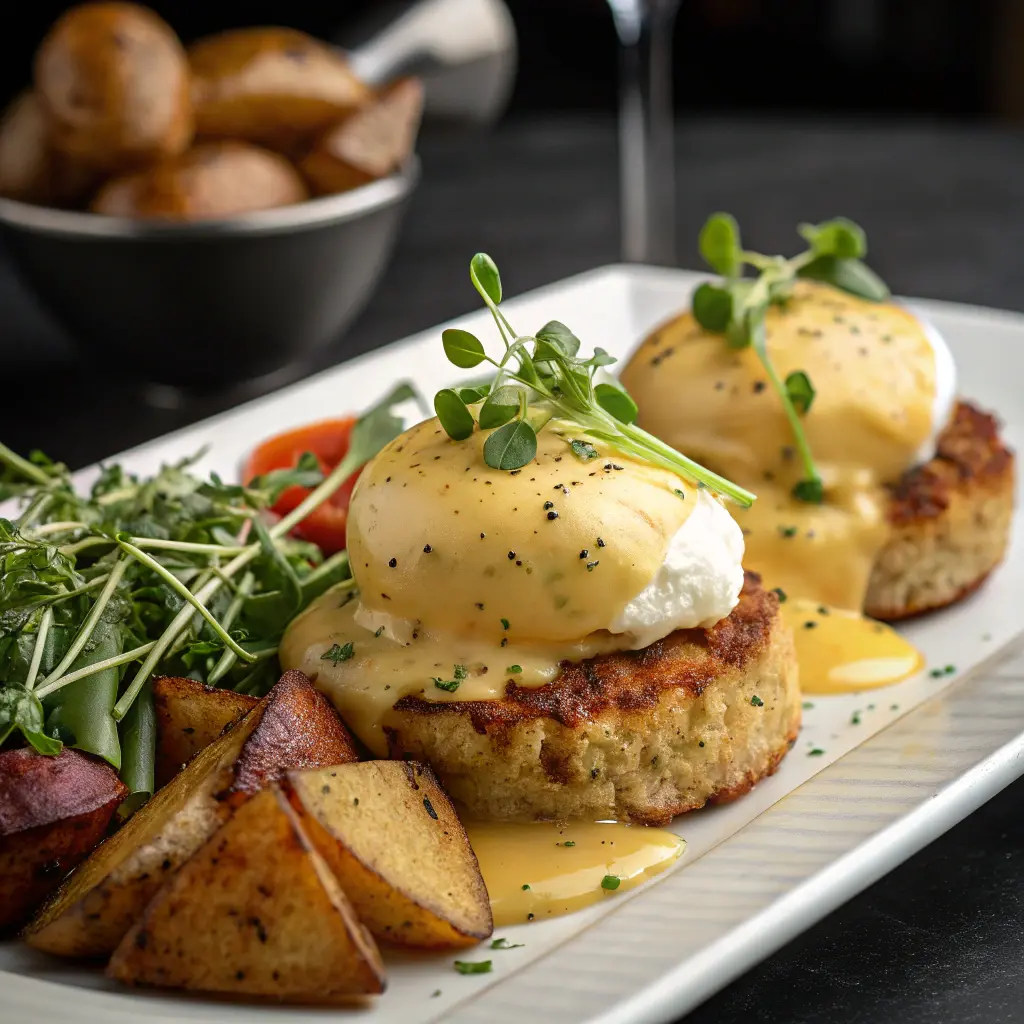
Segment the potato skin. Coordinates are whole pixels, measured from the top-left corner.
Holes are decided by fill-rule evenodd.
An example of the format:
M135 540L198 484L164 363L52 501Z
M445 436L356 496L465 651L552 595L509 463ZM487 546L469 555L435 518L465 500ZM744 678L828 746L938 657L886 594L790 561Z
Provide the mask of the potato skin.
M25 91L10 104L0 120L0 196L34 204L62 207L77 205L83 202L99 183L98 173L56 152L52 146L49 120L38 95L31 91Z
M188 66L184 50L172 29L153 12L130 3L93 3L75 7L58 19L40 45L35 58L34 75L36 89L51 120L53 145L59 153L110 174L179 154L189 146L193 133Z
M27 748L0 752L0 933L19 927L71 869L84 859L105 835L115 810L129 792L109 766L68 747L55 756L43 756Z
M396 172L412 153L423 110L423 87L418 79L407 78L398 81L377 99L328 130L321 136L313 150L300 162L300 168L315 194L322 195L343 192Z
M266 27L229 31L200 40L188 49L193 78L192 95L198 133L203 137L243 139L291 155L309 145L318 134L370 100L372 92L351 70L339 53L302 32L283 28Z
M113 179L101 188L89 208L95 213L132 218L189 221L224 218L248 212L293 204L307 199L309 194L301 177L292 165L278 154L240 142L224 141L199 145L177 159L160 164L153 168Z

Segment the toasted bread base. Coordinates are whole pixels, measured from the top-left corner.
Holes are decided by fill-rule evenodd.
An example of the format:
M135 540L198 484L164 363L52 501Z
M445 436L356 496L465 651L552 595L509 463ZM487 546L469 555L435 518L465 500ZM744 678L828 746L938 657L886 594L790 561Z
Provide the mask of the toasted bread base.
M1014 498L1014 454L1003 445L995 418L966 402L959 402L949 425L939 438L935 458L907 473L891 490L889 517L893 533L875 563L865 603L865 613L872 617L893 622L951 605L976 590L1004 557L1010 536Z
M711 630L681 630L640 651L618 653L567 666L553 684L532 690L510 684L503 700L441 703L406 697L396 705L389 734L393 757L412 757L429 762L452 797L470 817L492 820L614 819L662 826L679 813L738 797L775 769L797 736L801 706L792 638L780 619L777 597L749 573L738 607Z

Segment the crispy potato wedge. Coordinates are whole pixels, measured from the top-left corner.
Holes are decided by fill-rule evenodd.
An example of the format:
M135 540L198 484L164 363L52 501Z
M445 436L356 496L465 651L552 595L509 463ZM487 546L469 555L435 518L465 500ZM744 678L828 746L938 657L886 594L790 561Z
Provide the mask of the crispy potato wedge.
M258 27L226 31L197 41L188 50L193 79L192 94L198 133L205 138L243 139L291 155L312 142L316 135L372 98L372 90L357 78L342 55L327 45L299 31L284 28Z
M278 787L272 785L247 801L161 889L115 951L107 970L109 976L125 983L266 997L295 1002L330 1002L384 991L384 966L372 937L358 920L341 887L303 833L302 828Z
M106 834L111 818L128 791L108 764L66 747L57 756L43 756L28 748L0 752L0 933L21 926L41 902L60 884L61 879L90 853Z
M377 939L409 947L449 950L473 945L492 934L493 925L490 902L473 849L451 804L430 768L414 762L375 761L288 773L284 785L307 834L341 884L364 924Z
M232 783L220 797L234 805L273 782L280 781L288 770L312 768L359 761L359 757L352 738L332 705L313 685L303 673L292 670L284 673L262 702L265 706L258 730L248 742L234 769Z
M258 699L230 690L207 686L192 679L161 676L153 681L157 734L155 775L157 788L164 787L202 749L214 742L226 729L237 722L258 703Z
M200 752L181 773L110 838L65 882L26 930L25 939L29 946L59 955L97 957L110 954L166 878L185 862L230 815L232 809L289 769L332 764L355 756L352 741L333 709L300 672L287 672L258 705L218 740Z
M390 86L382 95L323 134L314 149L299 165L315 194L321 195L337 193L366 184L397 171L413 152L423 108L423 86L417 78L405 78Z

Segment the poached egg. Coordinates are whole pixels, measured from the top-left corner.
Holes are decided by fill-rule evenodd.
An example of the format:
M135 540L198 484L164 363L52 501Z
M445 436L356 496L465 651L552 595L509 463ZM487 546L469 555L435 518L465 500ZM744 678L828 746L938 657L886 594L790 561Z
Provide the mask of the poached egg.
M801 502L790 493L804 473L785 412L754 349L731 349L722 335L705 332L688 311L657 330L639 347L620 377L640 407L640 424L656 436L758 495L751 509L731 508L747 542L745 564L790 595L846 609L861 610L875 558L889 537L885 486L934 453L936 439L949 420L955 403L957 373L948 346L936 330L911 311L897 304L869 302L815 282L800 281L785 306L772 305L766 315L766 346L779 380L801 370L808 375L817 394L801 421L824 485L826 500L820 505Z
M511 473L487 467L483 457L484 432L453 442L434 418L411 428L381 451L363 471L352 495L347 530L351 569L357 589L330 590L288 628L280 649L282 663L313 675L360 738L377 753L386 753L385 729L389 710L404 695L439 701L498 699L512 680L519 686L541 686L556 679L563 661L579 661L616 650L640 649L678 629L710 627L733 611L743 584L743 540L740 528L714 495L667 470L618 453L565 422L552 421L539 431L536 459ZM587 461L575 455L570 441L587 439Z

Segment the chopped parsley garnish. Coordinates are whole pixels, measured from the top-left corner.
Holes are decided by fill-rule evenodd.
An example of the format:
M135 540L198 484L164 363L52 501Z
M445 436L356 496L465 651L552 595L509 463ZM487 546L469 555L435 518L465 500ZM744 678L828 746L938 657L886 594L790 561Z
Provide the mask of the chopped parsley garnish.
M780 534L783 538L791 538L797 535L798 529L796 526L781 526L777 527Z
M787 595L785 591L780 587L772 588L772 592L776 594L780 603L785 603L787 599Z
M753 695L751 698L750 703L753 706L758 707L762 707L764 704L763 700L757 695Z
M449 680L443 680L432 676L435 687L448 692L455 692L467 675L467 671L464 665L453 665L453 678Z
M519 664L515 664L507 667L506 672L510 674L519 674L522 672L522 668Z
M861 725L861 713L859 710L855 710L851 715L850 724L855 725Z
M575 841L567 840L560 844L555 845L561 845L564 847L573 847L576 845Z
M501 618L500 620L503 630L507 631L510 627L509 620L505 618Z
M804 701L802 704L802 708L805 710L809 710L814 708L814 703L809 701Z
M609 874L604 876L601 882L602 889L609 891L613 891L618 889L621 883L621 879L617 876Z
M521 888L522 888L523 891L529 891L532 887L528 884L523 884Z
M682 490L677 488L673 489L673 493L681 499L685 500L686 496L685 492Z
M935 668L930 671L930 677L937 678L947 675L953 675L956 671L956 667L953 665L947 665L943 668Z
M825 754L825 751L823 749L815 747L808 751L807 756L820 756Z
M497 938L492 941L489 948L496 950L505 950L517 948L523 948L524 944L517 944L509 943L507 939L503 938Z
M456 961L454 963L454 967L457 972L463 975L469 975L491 973L493 965L491 960L476 962Z
M343 645L333 644L331 648L321 656L321 660L329 661L334 665L348 660L352 658L354 654L354 643L348 642Z

